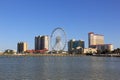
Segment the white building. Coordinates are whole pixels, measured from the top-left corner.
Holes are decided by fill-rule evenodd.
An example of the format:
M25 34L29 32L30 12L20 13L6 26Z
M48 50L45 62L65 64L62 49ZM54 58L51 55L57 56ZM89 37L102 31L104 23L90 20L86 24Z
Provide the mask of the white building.
M84 54L89 53L97 53L97 49L95 48L85 48L84 50Z

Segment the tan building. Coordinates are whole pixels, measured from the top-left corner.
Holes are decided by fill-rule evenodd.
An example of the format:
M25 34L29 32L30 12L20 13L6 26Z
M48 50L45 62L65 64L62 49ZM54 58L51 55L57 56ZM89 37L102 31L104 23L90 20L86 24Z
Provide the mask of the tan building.
M49 36L42 36L41 39L41 48L42 50L45 49L49 50Z
M93 45L90 47L96 48L101 51L107 50L112 51L113 49L113 45L111 44L103 44L99 45Z
M41 36L35 37L35 50L41 50L45 49L49 50L49 36L45 35L47 36Z
M84 50L84 54L91 53L97 53L97 49L95 48L85 48Z
M111 44L104 44L104 35L98 34L94 34L93 32L89 32L91 33L88 33L88 38L89 44L89 48L96 48L98 50L103 51L107 49L107 50L112 51L113 49L113 45Z
M24 53L26 50L27 52L28 46L26 42L19 42L17 45L17 52L20 53Z
M104 43L104 35L96 34L92 33L94 32L89 32L91 33L88 33L89 46L89 48L93 45L105 44Z

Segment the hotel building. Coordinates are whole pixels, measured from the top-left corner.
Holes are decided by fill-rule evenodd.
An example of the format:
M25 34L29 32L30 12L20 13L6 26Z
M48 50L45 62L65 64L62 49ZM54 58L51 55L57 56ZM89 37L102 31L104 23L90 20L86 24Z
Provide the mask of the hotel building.
M93 45L105 44L104 43L104 35L96 34L92 33L94 32L89 32L91 33L88 33L89 46L89 48Z
M35 50L41 50L45 49L49 50L49 36L36 36L35 39Z
M27 52L28 46L26 42L19 42L17 45L17 52L20 53L24 53L26 50Z
M104 35L98 34L94 34L93 32L89 32L91 33L88 33L88 39L89 45L88 43L90 49L91 48L97 48L95 49L103 51L107 49L108 50L112 51L113 49L113 45L111 44L104 44Z

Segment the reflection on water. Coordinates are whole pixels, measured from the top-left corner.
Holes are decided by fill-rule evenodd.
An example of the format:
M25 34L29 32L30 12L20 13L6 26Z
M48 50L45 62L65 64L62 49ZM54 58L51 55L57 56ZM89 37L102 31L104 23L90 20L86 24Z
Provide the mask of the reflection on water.
M45 56L43 57L0 57L0 80L119 80L120 70L120 58L102 57L91 57L87 56L81 57L49 57Z

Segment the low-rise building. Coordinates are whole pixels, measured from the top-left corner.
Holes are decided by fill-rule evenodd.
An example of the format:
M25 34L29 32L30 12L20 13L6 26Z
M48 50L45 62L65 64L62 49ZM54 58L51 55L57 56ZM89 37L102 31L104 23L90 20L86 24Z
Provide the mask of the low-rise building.
M96 48L98 50L102 51L107 50L112 51L113 49L113 45L111 44L101 44L99 45L91 45L92 48Z
M14 50L9 49L5 50L4 54L16 54L16 51Z
M93 53L97 53L97 49L95 48L85 48L84 50L84 54L90 53L95 54Z

